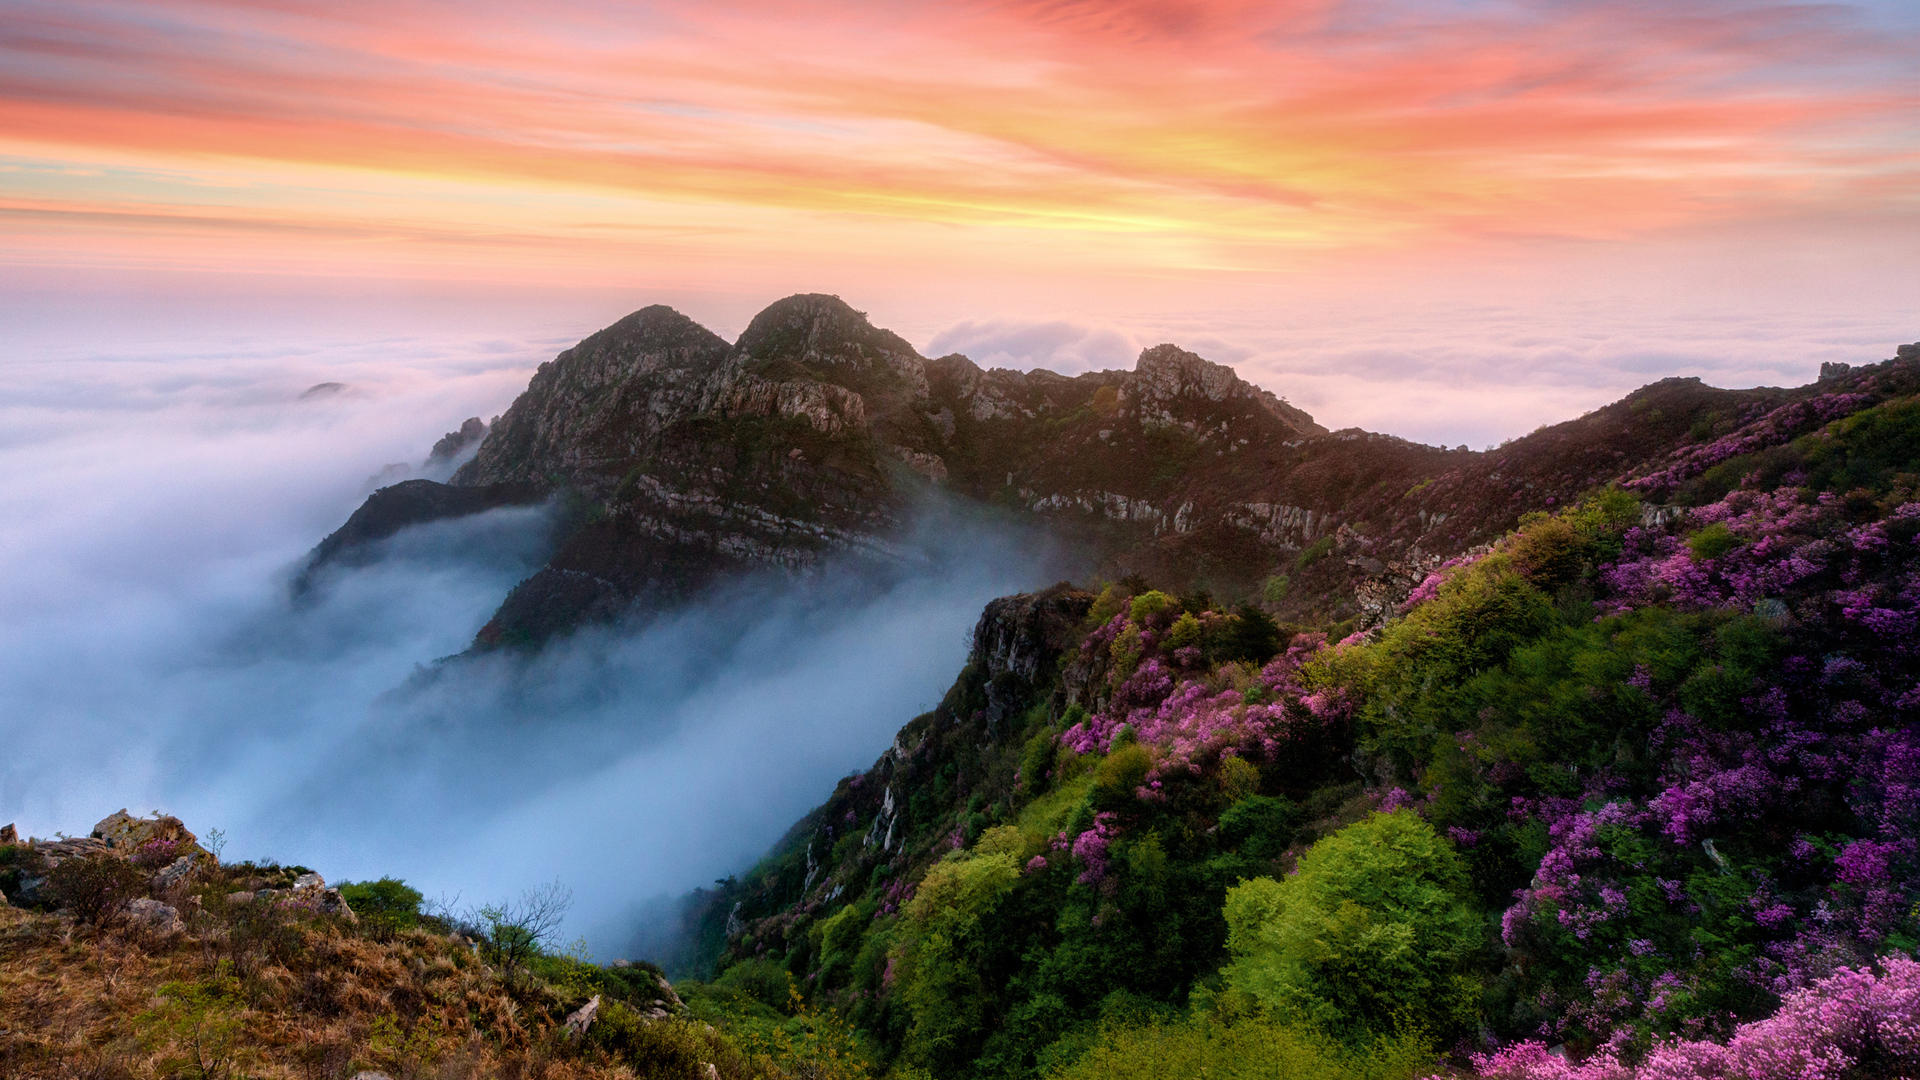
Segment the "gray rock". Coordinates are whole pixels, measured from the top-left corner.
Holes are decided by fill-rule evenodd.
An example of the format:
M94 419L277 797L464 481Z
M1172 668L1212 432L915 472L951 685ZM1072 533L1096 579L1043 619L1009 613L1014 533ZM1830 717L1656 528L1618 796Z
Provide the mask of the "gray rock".
M615 970L627 968L632 966L629 960L623 959L615 959L608 965L610 969L615 969Z
M683 1011L687 1008L683 1001L673 989L671 985L663 975L656 973L655 979L666 1001L677 1011Z
M15 898L20 905L29 907L38 905L49 899L42 893L48 879L45 875L21 877L15 891Z
M89 837L79 837L53 841L31 840L32 848L55 865L68 858L84 858L108 854L112 851L111 845L105 840Z
M364 1070L354 1075L353 1080L392 1080L387 1073L370 1070Z
M324 879L318 872L310 872L295 878L292 886L295 891L310 888L323 889L327 886Z
M152 887L159 891L170 889L186 880L196 870L197 858L192 855L182 855L155 874L151 880Z
M147 898L132 900L127 907L127 914L132 922L161 935L169 935L184 932L185 925L178 912L174 907L159 901Z
M99 822L92 830L91 837L103 841L122 854L131 854L142 845L151 842L165 842L188 848L197 845L197 839L177 817L156 814L154 818L134 818L124 808Z
M565 1017L564 1026L569 1040L585 1034L596 1018L601 999L599 995L595 995L579 1009Z
M15 824L10 823L0 828L0 844L18 844L19 838Z
M255 893L248 891L236 891L228 894L227 901L229 905L243 905L252 903L255 898Z

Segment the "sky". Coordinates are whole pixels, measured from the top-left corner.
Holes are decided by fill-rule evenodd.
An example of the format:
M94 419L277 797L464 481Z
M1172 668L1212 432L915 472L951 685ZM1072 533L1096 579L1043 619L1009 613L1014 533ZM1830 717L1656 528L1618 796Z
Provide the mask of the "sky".
M967 347L1010 366L1126 366L1140 347L1171 338L1235 366L1328 422L1477 447L1593 407L1655 376L1693 373L1730 386L1804 381L1822 360L1880 360L1920 325L1920 9L1900 0L1848 3L1604 0L1058 0L451 3L435 0L5 0L0 52L0 275L10 290L76 296L94 326L129 293L253 310L264 291L291 301L458 292L497 333L545 331L566 308L575 337L649 302L670 302L728 336L765 303L798 290L838 293L923 348ZM522 300L533 291L572 293L539 313ZM24 319L70 332L55 314Z
M393 464L412 475L439 434L504 410L538 363L634 309L667 302L730 339L768 302L799 291L836 293L931 356L960 350L988 367L1129 368L1141 348L1169 340L1236 369L1335 428L1358 426L1445 445L1491 446L1676 374L1728 386L1804 384L1824 361L1874 362L1920 336L1920 10L1913 3L1597 0L884 0L546 0L0 0L0 506L0 823L79 833L111 810L166 808L230 832L234 855L305 861L334 877L387 873L483 901L553 876L579 887L581 931L615 950L623 904L736 870L946 687L985 598L1052 579L1046 555L1020 539L961 529L988 557L945 556L839 610L790 589L720 597L640 636L588 638L526 670L488 669L458 689L408 687L416 666L458 650L541 553L542 519L512 512L407 536L304 612L286 604L285 576ZM849 672L889 672L848 697ZM618 842L582 823L623 821Z

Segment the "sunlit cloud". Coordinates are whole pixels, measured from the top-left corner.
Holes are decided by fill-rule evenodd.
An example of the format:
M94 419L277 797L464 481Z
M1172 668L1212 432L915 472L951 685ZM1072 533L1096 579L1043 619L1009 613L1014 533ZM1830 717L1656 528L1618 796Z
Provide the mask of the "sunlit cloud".
M1710 222L1845 210L1911 212L1919 175L1912 25L1872 23L1873 9L1724 0L1668 9L1634 3L918 3L550 5L66 2L13 3L0 68L0 190L15 258L53 257L47 237L106 234L127 251L204 235L219 258L284 242L345 259L366 248L427 248L439 261L508 260L535 249L598 264L644 250L788 254L822 246L880 253L912 240L930 259L978 240L992 249L1016 233L1042 238L1062 264L1107 265L1116 257L1175 270L1273 269L1317 252L1404 246L1465 237L1621 237Z

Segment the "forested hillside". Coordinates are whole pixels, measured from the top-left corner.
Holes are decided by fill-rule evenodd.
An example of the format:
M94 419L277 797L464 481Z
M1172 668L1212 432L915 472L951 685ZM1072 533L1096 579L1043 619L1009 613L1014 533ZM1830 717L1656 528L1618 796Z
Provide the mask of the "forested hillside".
M1377 629L1342 638L1136 578L997 601L981 619L970 664L935 711L910 723L873 769L847 778L762 866L706 896L706 934L721 984L766 983L781 974L852 1019L880 1062L945 1076L1149 1075L1177 1054L1227 1075L1272 1075L1256 1059L1294 1053L1306 1074L1414 1075L1449 1060L1497 1076L1895 1076L1920 1068L1916 831L1920 823L1920 637L1920 403L1908 391L1827 394L1761 411L1729 436L1695 439L1641 474L1523 516L1517 529L1428 573Z

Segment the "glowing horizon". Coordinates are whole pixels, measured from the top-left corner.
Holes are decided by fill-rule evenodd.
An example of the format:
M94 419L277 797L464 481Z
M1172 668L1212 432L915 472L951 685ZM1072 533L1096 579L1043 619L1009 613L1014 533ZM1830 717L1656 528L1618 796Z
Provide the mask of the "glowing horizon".
M504 5L255 3L211 1L11 3L0 77L0 205L7 262L50 265L287 268L508 277L527 268L592 279L638 254L724 262L866 255L901 263L1025 258L1067 274L1124 265L1178 273L1296 270L1342 254L1549 241L1632 241L1753 222L1911 222L1920 185L1920 86L1909 75L1917 28L1857 7L1712 2L1670 13L1635 4L1092 2L699 5L673 0L637 7L576 1L530 13Z

